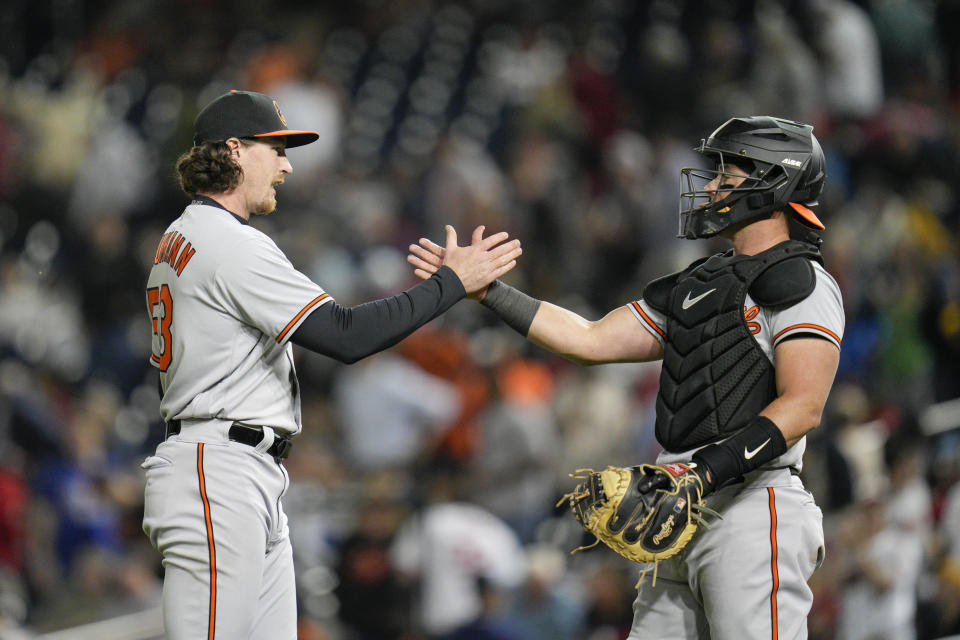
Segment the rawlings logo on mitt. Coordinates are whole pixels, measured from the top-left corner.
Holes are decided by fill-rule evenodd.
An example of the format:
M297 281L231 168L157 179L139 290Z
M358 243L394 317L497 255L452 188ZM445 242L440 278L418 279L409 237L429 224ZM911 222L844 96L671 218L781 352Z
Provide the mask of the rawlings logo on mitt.
M589 469L578 470L572 477L585 480L557 504L568 502L577 521L600 541L627 559L643 563L657 563L680 552L703 521L702 514L720 515L706 507L703 500L704 486L701 477L694 469L695 465L681 464L643 465L628 468L608 467L599 473Z

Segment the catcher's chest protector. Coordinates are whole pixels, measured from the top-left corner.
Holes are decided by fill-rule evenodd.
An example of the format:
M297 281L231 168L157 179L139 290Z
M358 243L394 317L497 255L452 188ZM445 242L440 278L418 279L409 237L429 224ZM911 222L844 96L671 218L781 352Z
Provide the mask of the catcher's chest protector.
M665 348L656 408L656 437L667 451L678 452L701 446L738 431L776 397L774 368L749 329L744 314L744 304L748 290L757 303L766 306L789 306L807 297L815 286L815 276L809 258L820 260L819 250L812 245L796 241L787 241L755 256L736 256L730 251L694 263L684 271L652 282L644 291L644 301L667 316Z

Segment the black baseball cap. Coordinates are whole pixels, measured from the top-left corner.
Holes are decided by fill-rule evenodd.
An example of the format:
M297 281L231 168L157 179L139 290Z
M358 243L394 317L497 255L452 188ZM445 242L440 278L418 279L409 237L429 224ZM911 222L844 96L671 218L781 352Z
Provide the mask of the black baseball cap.
M233 137L242 138L285 137L287 148L305 145L315 141L320 137L317 132L288 129L286 121L280 110L276 100L264 94L248 91L233 90L215 99L203 108L197 116L194 125L195 133L194 142L195 146L208 141L223 141Z

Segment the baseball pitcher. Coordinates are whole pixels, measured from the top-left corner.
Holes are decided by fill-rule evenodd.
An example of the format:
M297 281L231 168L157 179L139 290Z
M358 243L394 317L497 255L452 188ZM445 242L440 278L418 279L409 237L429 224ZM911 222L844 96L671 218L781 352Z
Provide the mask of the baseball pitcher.
M146 302L153 330L151 364L159 371L162 417L167 425L166 438L142 465L146 472L144 530L164 559L163 617L169 639L296 638L297 616L293 560L282 499L289 482L283 463L301 426L300 391L294 367L292 343L348 364L393 345L467 295L475 295L496 278L513 268L521 248L503 232L484 238L482 226L474 232L471 246L458 247L455 229L448 227L444 263L431 278L398 295L349 308L339 305L330 294L296 269L271 239L247 224L251 215L267 215L276 208L276 189L293 170L285 150L318 140L317 132L290 129L275 100L258 92L232 91L212 101L196 117L194 146L176 163L182 189L194 199L160 237L147 283Z

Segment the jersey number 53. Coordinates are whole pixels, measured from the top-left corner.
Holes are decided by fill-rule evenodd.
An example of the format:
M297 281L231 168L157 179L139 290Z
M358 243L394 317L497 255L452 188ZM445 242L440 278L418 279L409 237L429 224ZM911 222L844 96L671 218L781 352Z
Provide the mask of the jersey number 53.
M173 314L172 303L172 297L168 286L164 284L159 287L147 288L147 296L148 312L151 316L153 333L152 340L152 348L151 363L165 373L169 367L172 359L172 347L171 326Z

